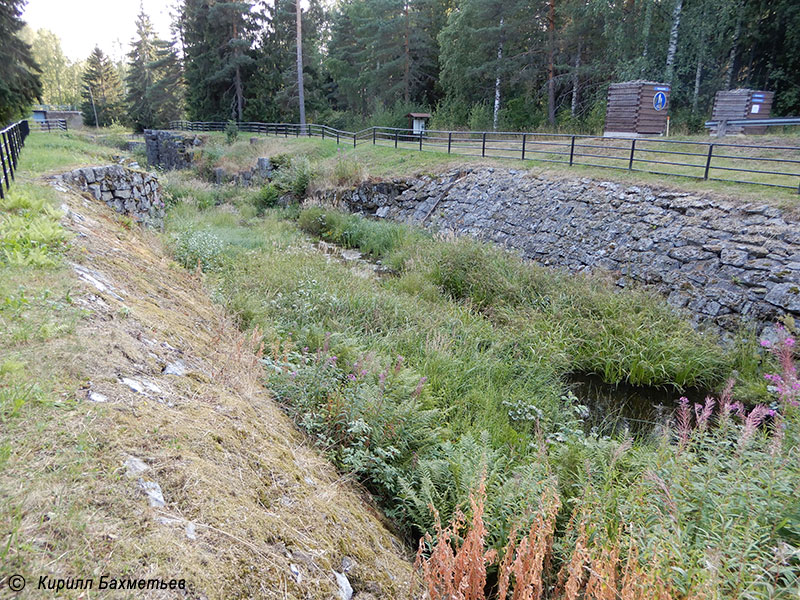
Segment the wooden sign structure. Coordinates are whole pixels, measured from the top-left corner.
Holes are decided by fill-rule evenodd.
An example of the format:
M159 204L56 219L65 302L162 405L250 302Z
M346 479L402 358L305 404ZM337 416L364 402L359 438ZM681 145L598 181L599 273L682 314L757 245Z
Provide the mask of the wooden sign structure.
M432 116L430 113L412 113L407 114L406 116L409 120L409 127L413 132L414 135L420 135L425 133L427 122Z
M737 89L716 92L712 113L712 121L720 122L729 120L754 119L769 119L774 96L774 92L745 89ZM752 135L757 134L765 134L767 126L756 126L726 125L723 135L736 134ZM718 126L713 126L710 131L711 135L718 135Z
M669 103L670 88L668 84L646 81L631 81L609 85L604 136L636 137L642 135L662 135L666 132Z

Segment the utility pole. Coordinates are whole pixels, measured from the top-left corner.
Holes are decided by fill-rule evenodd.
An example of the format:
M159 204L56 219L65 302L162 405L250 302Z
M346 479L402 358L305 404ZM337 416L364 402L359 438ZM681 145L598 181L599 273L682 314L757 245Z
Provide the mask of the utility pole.
M300 122L301 134L305 136L306 130L306 122L304 98L303 64L302 55L302 30L301 9L300 0L296 0L296 35L297 57L297 67L298 85L300 116Z
M95 104L91 85L87 83L87 85L90 95L95 121L95 128L98 128L99 126L98 118Z

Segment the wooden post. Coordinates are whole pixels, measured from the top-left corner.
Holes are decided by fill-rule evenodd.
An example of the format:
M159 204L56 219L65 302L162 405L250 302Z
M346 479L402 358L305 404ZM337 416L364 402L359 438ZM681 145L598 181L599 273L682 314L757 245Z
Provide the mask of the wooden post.
M353 145L355 149L357 145L357 140L356 135L358 134L354 133L353 136Z
M452 138L452 132L448 132L448 154L452 153L451 152Z
M486 147L486 136L487 136L486 132L483 132L482 139L482 157L485 157Z
M394 142L394 147L397 148L398 146L398 137L399 135L397 130L395 131Z
M376 143L376 129L374 126L372 129L372 142L374 146Z
M422 132L420 132L419 137L419 151L422 151L423 147L423 136Z
M522 139L522 146L521 159L525 161L526 145L526 140L527 134L523 134Z

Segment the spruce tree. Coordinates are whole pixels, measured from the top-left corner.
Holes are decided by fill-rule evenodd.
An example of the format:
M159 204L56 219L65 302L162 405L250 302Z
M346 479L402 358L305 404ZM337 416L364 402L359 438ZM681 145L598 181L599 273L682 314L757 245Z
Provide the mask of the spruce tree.
M255 65L252 53L256 31L262 18L261 14L252 11L253 3L249 1L232 1L184 0L182 10L180 27L183 33L186 65L187 97L191 118L210 120L242 120L249 81Z
M155 60L156 48L154 42L154 35L151 23L148 15L141 11L136 20L136 36L131 45L131 49L128 55L129 61L128 72L126 77L127 93L126 99L128 115L128 119L136 130L140 131L146 128L152 128L155 121L155 108L152 104L151 94L155 83L156 75L152 67Z
M137 36L132 43L129 55L128 72L126 77L127 91L126 101L129 120L136 130L167 126L169 121L180 117L182 113L182 78L179 59L172 43L156 38L149 18L142 10L137 19Z
M25 4L24 0L3 0L0 5L0 125L18 116L23 116L33 102L41 99L42 87L39 68L32 55L31 47L18 36L25 23L20 18Z
M85 124L95 126L107 126L124 119L124 109L122 99L123 92L121 82L114 66L108 58L99 47L95 47L88 59L85 73L82 78L83 85L81 110Z

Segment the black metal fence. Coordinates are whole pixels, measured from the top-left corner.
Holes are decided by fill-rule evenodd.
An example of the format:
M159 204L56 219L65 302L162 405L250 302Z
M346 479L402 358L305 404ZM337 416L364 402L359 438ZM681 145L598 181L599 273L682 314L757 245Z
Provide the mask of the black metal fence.
M238 131L286 137L312 136L335 140L337 144L357 145L364 144L490 158L532 160L549 163L620 170L789 189L800 192L800 146L748 145L675 139L612 137L524 132L426 131L420 134L406 128L372 127L355 132L344 131L317 124L307 124L239 122ZM225 131L226 122L204 122L172 121L170 128L188 131Z
M18 159L26 138L29 133L29 125L27 120L23 120L8 126L4 129L0 130L0 165L2 165L2 171L0 174L0 199L5 197L5 194L10 188L11 181L15 180L15 173L18 167Z

